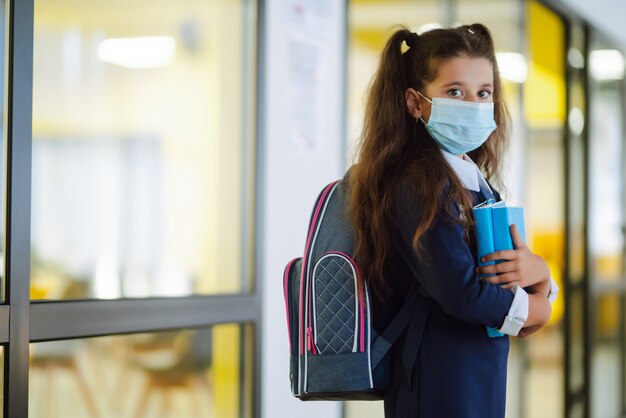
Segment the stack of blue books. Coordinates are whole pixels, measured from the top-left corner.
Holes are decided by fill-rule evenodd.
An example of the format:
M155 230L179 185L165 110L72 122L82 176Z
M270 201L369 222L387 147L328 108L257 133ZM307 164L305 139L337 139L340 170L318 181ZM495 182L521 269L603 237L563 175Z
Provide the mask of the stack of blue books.
M515 249L510 232L510 225L515 224L524 242L526 241L525 234L523 207L507 206L504 200L497 202L493 199L489 199L473 208L475 223L477 242L477 256L479 266L488 265L501 262L502 261L490 261L483 263L480 259L486 255L498 251ZM487 332L490 337L499 337L504 335L492 327L488 327Z

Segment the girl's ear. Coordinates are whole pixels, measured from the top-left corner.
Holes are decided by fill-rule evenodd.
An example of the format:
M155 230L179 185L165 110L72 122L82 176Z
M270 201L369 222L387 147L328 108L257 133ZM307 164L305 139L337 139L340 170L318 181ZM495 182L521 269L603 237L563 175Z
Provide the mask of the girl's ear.
M405 98L408 112L416 119L419 119L422 115L422 103L421 98L416 90L412 88L408 88L405 93Z

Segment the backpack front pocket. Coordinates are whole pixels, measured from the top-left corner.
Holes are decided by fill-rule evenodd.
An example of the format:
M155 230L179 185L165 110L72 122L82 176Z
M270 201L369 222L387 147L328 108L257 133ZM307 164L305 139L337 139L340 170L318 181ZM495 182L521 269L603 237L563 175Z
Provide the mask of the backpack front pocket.
M338 252L330 252L321 256L316 263L313 270L312 285L313 299L312 308L312 329L315 351L319 354L343 354L364 351L364 300L361 289L358 284L360 279L358 269L352 258L346 254Z

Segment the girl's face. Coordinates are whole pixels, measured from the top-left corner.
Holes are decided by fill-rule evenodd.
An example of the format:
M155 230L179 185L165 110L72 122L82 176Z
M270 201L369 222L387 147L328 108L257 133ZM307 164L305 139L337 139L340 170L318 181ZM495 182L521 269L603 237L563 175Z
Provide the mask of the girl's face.
M421 93L429 99L436 97L476 102L493 102L493 68L488 58L479 58L462 56L450 59L440 64L436 78L431 83L427 84ZM415 89L408 88L405 95L408 110L415 119L422 118L427 124L431 111L431 104L427 100L420 96Z

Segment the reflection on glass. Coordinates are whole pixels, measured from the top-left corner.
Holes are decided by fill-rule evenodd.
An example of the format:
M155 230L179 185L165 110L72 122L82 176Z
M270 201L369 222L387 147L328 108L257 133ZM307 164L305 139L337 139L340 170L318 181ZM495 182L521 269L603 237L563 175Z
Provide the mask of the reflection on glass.
M590 158L590 204L589 208L590 222L590 251L593 275L600 280L606 282L620 280L622 269L622 257L624 249L623 224L624 226L623 201L623 171L624 167L622 157L622 94L621 85L618 81L596 80L592 88L591 123Z
M151 418L155 417L200 418L228 418L251 417L249 404L251 394L243 393L243 389L251 379L248 367L250 356L242 362L242 355L251 344L250 326L227 324L204 329L61 341L31 344L31 353L29 383L29 417L64 417L68 418L103 417Z
M592 416L607 417L620 416L620 405L621 399L624 395L620 382L621 378L621 358L623 349L618 338L619 332L619 320L621 316L619 312L621 295L614 294L599 296L597 308L596 340L592 352L592 371L591 402Z
M569 239L568 244L570 263L569 267L570 279L573 283L580 283L584 277L585 249L585 218L584 212L585 204L584 200L585 166L584 146L582 134L585 126L572 121L571 115L580 113L580 119L584 122L584 116L582 112L585 107L584 86L583 86L585 74L577 70L572 76L569 88L570 98L570 119L568 136L569 146L568 162L569 166L568 174L569 180L569 200L567 209L569 214Z
M148 297L242 292L250 289L252 226L252 180L254 153L252 147L256 35L256 3L251 0L190 1L136 0L130 3L119 0L39 0L35 1L33 100L32 254L32 299Z
M598 39L593 39L589 56L590 66L590 102L589 176L589 245L591 284L593 291L594 322L591 358L591 410L593 416L619 416L624 392L623 370L626 353L621 333L624 327L624 261L624 190L623 129L624 61L621 52L612 49ZM600 56L606 59L606 68L599 70L597 63Z

